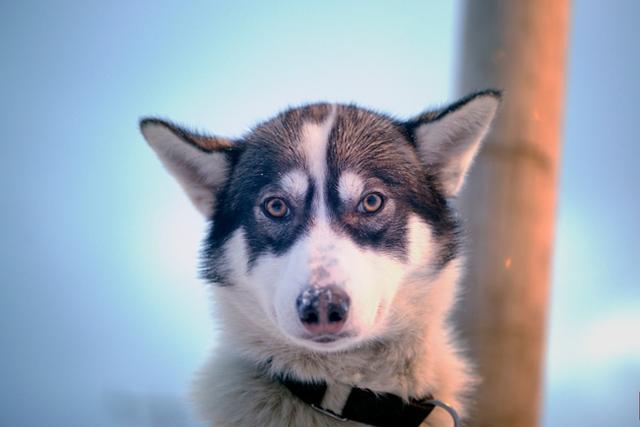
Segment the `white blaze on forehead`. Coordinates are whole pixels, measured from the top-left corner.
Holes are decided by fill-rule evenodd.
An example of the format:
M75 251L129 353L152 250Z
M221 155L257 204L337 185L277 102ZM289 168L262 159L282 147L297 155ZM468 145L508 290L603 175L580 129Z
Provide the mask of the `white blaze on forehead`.
M302 130L302 144L306 159L311 175L315 182L317 190L318 210L318 216L322 218L326 216L326 209L324 205L324 189L326 184L327 166L327 151L329 136L335 122L336 110L335 105L332 105L330 113L326 120L320 124L314 123L305 123Z
M280 181L280 186L287 192L297 197L301 197L305 195L308 189L308 179L306 174L302 170L298 169L294 169L283 176Z
M356 199L359 199L363 191L364 187L364 182L362 178L358 175L349 171L345 171L340 177L338 187L339 194L340 198L344 201Z

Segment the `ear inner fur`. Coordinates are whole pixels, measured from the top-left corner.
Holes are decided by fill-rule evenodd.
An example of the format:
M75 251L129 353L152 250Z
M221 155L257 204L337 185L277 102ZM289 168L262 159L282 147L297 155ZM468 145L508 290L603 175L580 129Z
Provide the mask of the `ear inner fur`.
M501 92L493 90L488 90L469 95L438 111L429 111L421 114L405 123L405 128L414 143L423 162L438 179L439 183L447 197L452 197L456 195L462 186L466 173L470 167L482 141L492 122L501 99Z
M140 128L145 138L161 160L164 165L172 174L183 188L195 206L208 219L213 213L216 196L227 180L231 163L231 157L236 150L232 141L224 138L204 136L184 129L164 120L150 118L141 120Z

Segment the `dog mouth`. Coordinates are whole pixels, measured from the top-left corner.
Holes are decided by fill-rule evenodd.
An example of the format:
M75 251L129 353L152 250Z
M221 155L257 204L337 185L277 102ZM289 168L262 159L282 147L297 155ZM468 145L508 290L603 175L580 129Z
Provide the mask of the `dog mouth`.
M336 342L342 339L351 337L352 335L348 333L342 333L338 334L333 334L311 335L301 337L306 340L321 344L328 344Z

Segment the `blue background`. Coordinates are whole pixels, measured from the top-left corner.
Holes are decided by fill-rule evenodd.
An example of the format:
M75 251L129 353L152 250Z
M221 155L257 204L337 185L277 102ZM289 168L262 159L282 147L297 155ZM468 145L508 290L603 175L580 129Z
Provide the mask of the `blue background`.
M197 250L205 224L138 134L137 119L145 114L159 115L233 137L287 105L317 100L354 101L405 117L453 98L462 5L450 1L378 2L171 2L24 1L0 3L0 236L0 426L194 426L185 394L193 371L202 363L216 339L205 286L196 279ZM640 144L637 138L640 61L639 1L574 1L567 78L567 102L543 414L544 426L637 426L640 383L640 272L640 205L638 199Z

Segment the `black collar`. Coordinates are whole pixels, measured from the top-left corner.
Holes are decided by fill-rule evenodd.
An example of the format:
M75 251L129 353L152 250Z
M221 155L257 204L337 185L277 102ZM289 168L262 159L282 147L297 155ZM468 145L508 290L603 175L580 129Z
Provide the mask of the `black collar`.
M354 421L378 427L418 427L429 415L439 402L432 400L432 396L427 396L421 399L411 399L408 403L396 395L388 393L375 393L366 389L352 387L344 406L339 414L322 407L321 404L327 389L327 384L323 382L315 383L300 382L289 378L281 377L277 379L294 395L315 409L326 415L342 421Z

